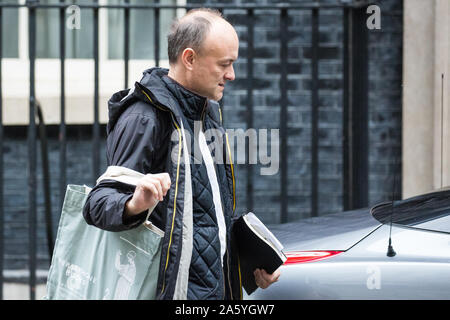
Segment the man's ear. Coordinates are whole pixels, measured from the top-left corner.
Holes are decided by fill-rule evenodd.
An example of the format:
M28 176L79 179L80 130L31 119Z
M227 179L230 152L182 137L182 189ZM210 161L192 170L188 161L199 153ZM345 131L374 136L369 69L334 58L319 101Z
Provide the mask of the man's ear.
M195 51L191 48L187 48L185 49L184 49L181 55L181 61L187 70L192 70L196 55Z

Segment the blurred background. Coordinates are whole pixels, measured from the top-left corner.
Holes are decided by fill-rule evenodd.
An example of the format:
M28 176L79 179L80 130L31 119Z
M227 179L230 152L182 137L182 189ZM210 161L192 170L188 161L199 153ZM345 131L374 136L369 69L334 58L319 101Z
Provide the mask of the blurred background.
M446 0L323 0L312 1L234 0L212 1L182 0L82 0L0 0L0 233L0 299L41 299L45 292L45 283L67 183L92 185L106 168L106 140L107 101L114 92L131 86L140 79L143 70L156 66L168 67L166 35L172 19L183 15L187 9L204 6L218 8L235 27L240 39L239 59L235 63L236 80L228 84L221 102L225 127L233 129L280 129L279 170L275 175L260 175L261 165L236 164L237 192L237 212L253 211L268 225L291 222L300 219L371 206L380 202L407 197L445 186L448 178L445 164L450 161L445 146L448 118L447 90L449 5Z

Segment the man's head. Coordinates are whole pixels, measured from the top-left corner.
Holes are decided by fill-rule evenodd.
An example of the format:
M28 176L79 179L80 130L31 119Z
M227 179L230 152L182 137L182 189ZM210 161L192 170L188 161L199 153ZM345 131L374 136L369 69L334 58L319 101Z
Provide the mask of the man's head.
M186 15L173 23L168 38L168 51L170 67L169 76L190 90L200 95L217 101L222 98L225 82L234 80L235 76L232 63L238 58L239 41L235 29L221 15L218 11L207 9L195 9L189 11Z

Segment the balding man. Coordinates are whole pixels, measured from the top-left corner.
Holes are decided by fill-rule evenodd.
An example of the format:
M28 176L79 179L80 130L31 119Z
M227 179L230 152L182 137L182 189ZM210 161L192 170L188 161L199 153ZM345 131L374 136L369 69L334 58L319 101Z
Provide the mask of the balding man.
M221 99L227 82L235 79L233 63L238 57L239 40L235 30L218 11L207 9L194 9L173 23L168 38L168 52L170 69L154 68L145 71L142 79L130 90L123 90L113 95L109 102L109 121L107 127L107 165L124 167L146 174L134 188L116 181L104 180L94 187L88 197L83 213L87 222L105 230L120 231L136 227L145 221L149 208L152 212L148 219L164 232L156 295L156 299L241 299L242 295L237 254L231 243L231 225L238 216L235 212L236 201L234 172L226 134L222 127L221 112L217 101ZM278 279L279 272L269 275L263 270L255 270L255 280L260 287L265 288ZM208 145L206 132L215 132L213 147Z

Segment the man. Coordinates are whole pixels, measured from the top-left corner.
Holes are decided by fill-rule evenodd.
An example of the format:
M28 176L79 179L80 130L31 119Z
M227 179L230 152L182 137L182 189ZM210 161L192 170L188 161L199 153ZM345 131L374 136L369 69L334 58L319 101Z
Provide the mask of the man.
M242 299L238 260L231 238L231 225L238 216L235 212L235 185L233 168L224 130L221 123L220 109L217 101L221 99L227 82L234 80L233 62L237 59L239 43L235 30L217 11L208 9L197 9L190 11L178 21L174 22L168 36L168 50L170 69L154 68L145 71L141 81L135 83L133 90L123 90L113 95L109 102L109 114L107 146L108 165L122 166L147 174L138 183L134 190L129 186L106 179L94 187L87 199L83 214L88 223L107 230L120 231L136 227L146 219L148 208L154 208L149 218L153 224L165 231L162 248L157 290L157 299ZM224 161L215 162L206 141L205 130L216 129L221 135ZM279 279L279 270L269 275L263 270L255 270L255 282L263 289ZM193 152L200 149L200 155Z

